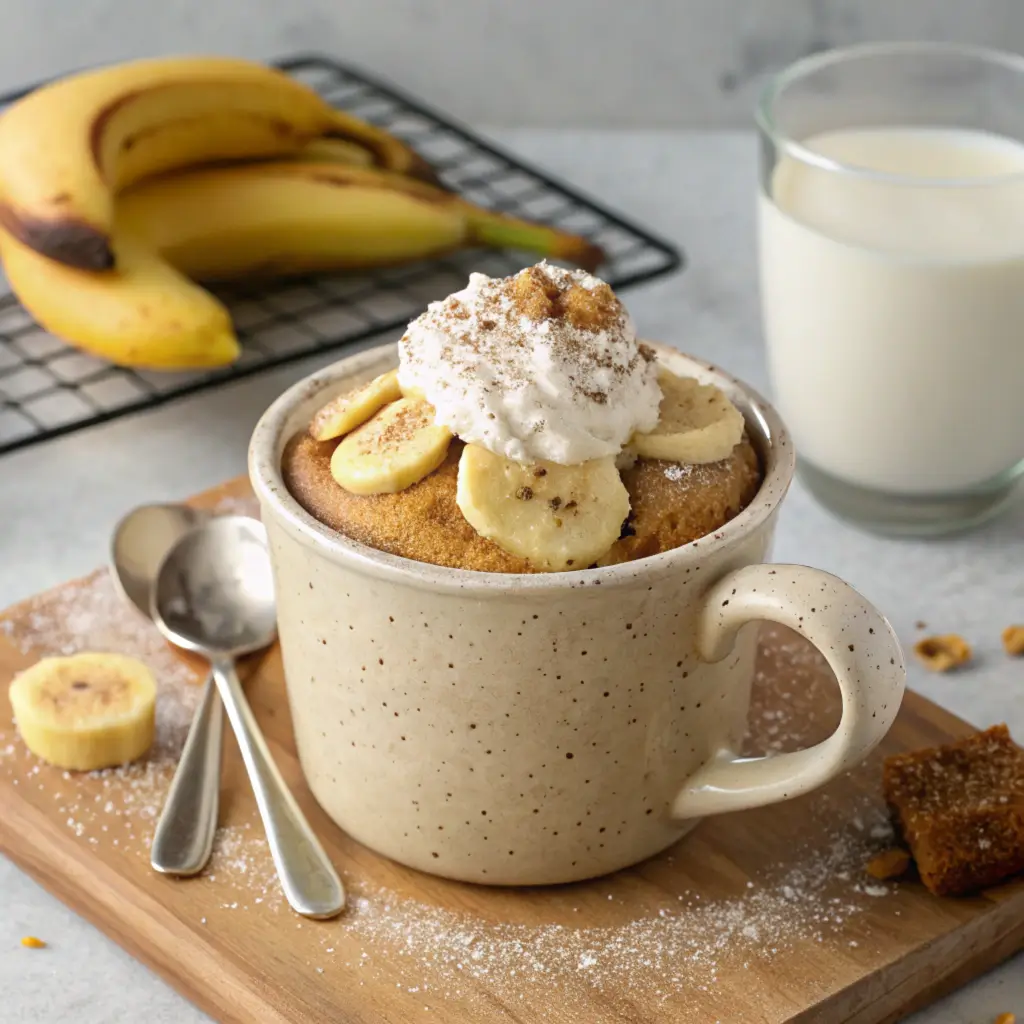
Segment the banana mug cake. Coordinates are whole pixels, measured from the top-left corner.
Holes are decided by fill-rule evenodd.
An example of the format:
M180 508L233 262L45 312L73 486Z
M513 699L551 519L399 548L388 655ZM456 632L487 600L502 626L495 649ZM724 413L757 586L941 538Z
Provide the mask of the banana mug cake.
M806 566L764 564L796 462L784 426L770 406L743 384L678 352L643 345L611 288L593 277L540 264L504 281L473 274L465 289L429 307L400 340L397 370L391 345L356 354L294 385L261 418L250 445L249 466L274 565L281 650L299 761L313 794L331 819L354 840L410 867L464 881L503 885L555 884L599 875L639 862L682 838L702 816L769 804L808 792L859 762L884 734L897 712L904 674L898 643L883 617L841 580ZM755 620L774 620L802 632L829 661L843 695L844 718L832 735L814 748L761 761L734 754L745 731L756 650Z
M633 560L670 550L714 532L744 509L761 486L761 467L739 411L719 388L673 374L659 364L654 350L638 340L630 317L607 284L590 275L540 264L504 280L473 273L466 289L430 306L409 328L399 345L400 367L330 401L285 448L282 467L286 487L305 510L323 524L365 545L407 558L453 568L504 573L569 571Z

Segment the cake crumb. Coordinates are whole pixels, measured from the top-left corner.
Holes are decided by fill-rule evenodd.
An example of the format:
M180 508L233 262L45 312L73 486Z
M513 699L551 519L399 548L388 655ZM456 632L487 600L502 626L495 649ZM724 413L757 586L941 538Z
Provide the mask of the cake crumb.
M1014 657L1024 655L1024 625L1010 625L1003 630L1002 635L1002 643L1007 654Z
M965 664L971 660L972 650L969 644L957 634L947 634L923 638L914 645L914 652L918 659L930 672L945 672Z
M869 861L865 867L866 872L873 878L884 881L900 877L906 873L910 866L911 860L909 853L901 848L893 847L877 855Z
M923 884L936 895L961 895L994 885L1024 871L1024 823L1019 812L1024 795L1024 751L1013 741L1006 726L999 725L943 746L921 749L886 758L883 768L883 794L895 818L901 839L909 848Z
M39 949L46 948L47 944L44 940L34 936L26 936L21 939L21 945L26 948Z
M998 1015L995 1019L994 1024L1016 1024L1016 1016L1011 1012L1005 1012Z

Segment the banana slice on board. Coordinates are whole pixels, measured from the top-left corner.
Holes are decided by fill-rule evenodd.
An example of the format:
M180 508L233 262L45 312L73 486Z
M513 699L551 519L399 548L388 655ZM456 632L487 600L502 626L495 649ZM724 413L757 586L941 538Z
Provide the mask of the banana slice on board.
M628 492L622 482L613 457L602 458L569 467L545 461L522 466L477 445L467 444L460 458L456 500L463 515L479 534L509 552L525 558L535 567L552 572L587 568L607 552L618 538L630 508Z
M744 427L743 416L722 391L711 385L702 385L696 379L680 377L663 370L659 375L662 397L658 424L651 433L633 435L631 445L641 457L695 464L716 462L728 457L742 438Z
M384 406L401 398L402 394L398 382L398 372L396 368L381 375L352 391L334 398L315 413L309 425L309 433L316 441L327 441L347 434L367 421Z
M410 487L437 468L445 459L453 435L445 427L434 424L434 408L425 402L402 398L387 405L366 422L344 438L334 451L331 461L331 474L336 482L351 493L363 495L398 492Z
M128 763L144 755L154 739L156 684L151 671L140 661L123 655L107 653L82 653L70 656L44 658L17 676L11 684L9 694L19 732L31 752L46 761L64 769L86 771Z

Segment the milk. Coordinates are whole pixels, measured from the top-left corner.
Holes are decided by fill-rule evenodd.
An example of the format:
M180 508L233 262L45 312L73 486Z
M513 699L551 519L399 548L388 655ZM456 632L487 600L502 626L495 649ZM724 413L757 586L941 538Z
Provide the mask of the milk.
M982 132L946 129L881 128L829 132L803 141L807 149L839 162L888 174L943 179L930 185L854 176L783 157L773 174L770 199L761 196L759 214L762 301L771 375L777 403L793 434L798 453L816 467L855 485L907 495L956 493L992 479L1024 458L1024 144Z

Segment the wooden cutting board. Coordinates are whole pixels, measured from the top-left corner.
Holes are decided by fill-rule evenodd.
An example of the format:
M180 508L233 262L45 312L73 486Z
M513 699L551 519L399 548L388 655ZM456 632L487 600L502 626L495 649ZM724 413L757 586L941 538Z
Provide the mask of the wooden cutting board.
M207 875L182 882L158 876L148 866L148 842L196 698L203 668L166 647L151 626L118 599L104 571L26 601L0 617L0 850L218 1020L238 1024L352 1022L713 1022L892 1022L1024 947L1024 883L963 900L937 900L915 882L882 885L863 874L863 862L889 842L887 819L878 791L881 755L962 735L971 728L917 694L910 694L881 753L819 793L775 807L708 820L678 846L636 868L593 882L548 889L496 890L437 880L388 862L346 837L324 816L304 786L295 754L279 655L273 650L253 666L247 692L282 770L343 875L351 896L347 913L333 922L302 921L283 903L236 749L229 741L217 848ZM124 651L144 658L161 678L157 744L148 762L125 769L79 776L40 764L23 748L10 721L6 683L41 655L89 648ZM764 630L751 719L751 750L792 749L827 735L838 718L838 697L822 659L793 634L774 628ZM237 480L196 499L207 508L255 511L246 482Z

